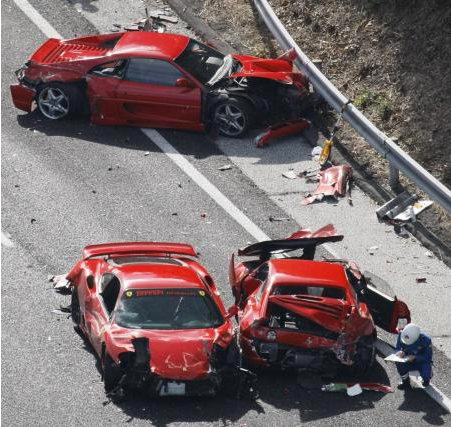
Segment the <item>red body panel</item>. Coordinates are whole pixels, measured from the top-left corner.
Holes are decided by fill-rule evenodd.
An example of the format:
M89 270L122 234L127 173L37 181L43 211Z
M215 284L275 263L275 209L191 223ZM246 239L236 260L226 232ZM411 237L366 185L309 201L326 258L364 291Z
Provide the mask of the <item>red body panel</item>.
M19 109L27 112L31 112L32 108L32 104L35 94L34 90L26 86L19 84L11 84L10 87L11 94L15 107Z
M303 119L299 119L284 123L273 126L268 127L265 132L260 135L256 137L255 141L257 147L263 147L267 145L272 140L290 136L311 127L310 121Z
M104 273L112 274L118 278L121 286L118 301L127 289L142 289L197 288L209 295L225 319L226 311L211 277L205 268L192 259L182 257L185 255L193 257L198 256L192 246L187 244L156 242L128 242L124 243L111 243L87 246L82 251L83 259L76 264L66 277L76 288L82 315L81 328L101 358L103 349L111 356L115 363L119 363L119 354L134 351L132 339L144 337L149 339L151 356L151 372L169 380L200 380L207 376L210 370L210 355L214 343L226 349L234 340L234 330L232 322L227 318L221 326L215 328L174 330L129 329L116 325L114 311L111 317L107 313L100 296L100 283ZM149 256L155 260L162 259L161 263L154 261L150 263L140 262L135 259L140 256ZM114 258L135 257L129 263L115 264ZM87 277L93 278L94 286L89 287ZM177 262L165 262L169 257Z

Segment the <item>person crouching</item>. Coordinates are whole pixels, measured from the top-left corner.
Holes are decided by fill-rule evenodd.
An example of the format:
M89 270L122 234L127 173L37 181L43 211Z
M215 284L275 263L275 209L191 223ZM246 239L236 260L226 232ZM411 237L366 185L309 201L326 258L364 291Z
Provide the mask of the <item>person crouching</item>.
M414 371L419 371L422 378L422 383L425 388L429 385L432 374L432 344L431 339L426 333L421 331L419 326L413 323L409 323L398 336L396 347L398 356L408 359L407 363L397 362L396 367L402 379L397 389L404 390L411 388L409 376L409 372Z

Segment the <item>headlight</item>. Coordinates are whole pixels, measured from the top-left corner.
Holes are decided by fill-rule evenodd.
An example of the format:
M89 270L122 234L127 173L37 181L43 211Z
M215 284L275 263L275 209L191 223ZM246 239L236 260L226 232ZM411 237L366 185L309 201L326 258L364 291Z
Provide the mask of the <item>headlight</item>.
M273 341L276 340L277 336L276 332L271 330L270 332L269 330L266 336L267 340Z

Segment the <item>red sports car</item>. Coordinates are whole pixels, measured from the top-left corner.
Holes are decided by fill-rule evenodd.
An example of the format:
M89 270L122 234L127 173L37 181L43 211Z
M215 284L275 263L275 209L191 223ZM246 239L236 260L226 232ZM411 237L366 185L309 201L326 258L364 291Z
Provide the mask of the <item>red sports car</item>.
M337 235L333 225L328 225L313 233L309 230L303 229L286 239L256 243L238 251L239 256L253 256L259 258L236 264L232 255L230 269L230 282L239 308L240 342L245 357L251 364L259 366L277 365L286 368L308 369L315 371L329 371L344 365L352 366L354 372L363 373L372 366L375 354L376 324L389 332L395 332L400 318L410 322L410 313L406 304L381 292L369 283L353 262L349 264L341 260L313 261L316 245L342 240L343 236ZM292 251L304 249L302 256L273 258L274 254Z
M241 137L256 124L273 124L285 120L297 119L307 104L308 96L308 83L303 75L294 71L290 53L275 59L266 59L243 55L225 55L210 47L186 36L173 34L140 31L88 36L66 40L50 39L35 52L22 68L16 72L19 82L11 86L12 99L16 107L25 111L31 111L34 100L44 117L55 120L90 110L92 123L108 125L130 125L203 131L214 123L222 134L231 137Z
M145 242L141 243L113 243L87 246L83 249L82 258L67 275L66 279L72 289L71 311L75 328L81 330L91 343L101 362L106 392L113 398L123 397L128 388L140 388L156 396L181 395L213 395L220 391L239 397L255 397L255 376L240 367L240 354L234 334L234 328L230 319L237 311L226 313L214 282L207 270L193 259L197 255L192 246L186 244Z

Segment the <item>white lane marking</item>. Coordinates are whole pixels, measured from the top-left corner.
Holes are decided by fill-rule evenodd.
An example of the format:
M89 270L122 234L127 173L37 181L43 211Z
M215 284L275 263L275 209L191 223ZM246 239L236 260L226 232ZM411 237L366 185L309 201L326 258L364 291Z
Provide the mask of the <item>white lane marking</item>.
M9 238L7 234L2 231L1 232L1 245L4 247L13 247L14 245L13 241Z
M142 128L142 132L155 144L187 175L202 189L227 213L251 235L258 241L265 240L270 240L270 237L266 234L254 223L238 208L215 186L169 143L160 133L153 129L148 129Z
M49 38L63 38L51 25L27 0L14 0L15 3L32 22Z
M435 401L447 411L451 414L451 400L434 385L430 383L429 387L423 388L423 391L431 397ZM390 344L378 338L376 345L377 350L381 353L386 357L394 352L394 348Z

